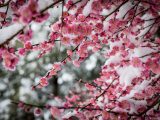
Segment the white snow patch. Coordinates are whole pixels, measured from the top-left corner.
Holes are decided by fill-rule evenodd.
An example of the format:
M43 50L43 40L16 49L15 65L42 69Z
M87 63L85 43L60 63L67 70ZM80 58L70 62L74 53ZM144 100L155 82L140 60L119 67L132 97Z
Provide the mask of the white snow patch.
M14 35L23 28L23 25L19 23L15 23L15 24L9 26L2 29L0 29L0 44L2 44L7 40Z
M40 10L43 10L44 9L53 3L53 0L38 0L38 5Z
M108 57L110 58L106 60L105 65L108 65L112 63L119 63L121 59L121 57L120 53L118 53L114 56Z
M89 60L86 61L86 66L85 66L87 70L91 70L95 68L97 61L97 59L95 55L91 55L93 56L90 56Z
M141 36L147 33L150 28L153 26L151 24L155 23L153 22L155 21L145 21L144 26L144 27L147 27L148 28L146 28L143 30L141 30L140 34L137 36ZM141 18L145 20L147 19L150 19L155 18L150 14L146 14ZM150 27L148 27L146 26L149 26ZM150 25L152 26L150 26L148 25Z
M130 8L131 10L132 5L133 6L130 1L128 2L122 6L119 10L120 12L119 11L116 17L117 18L122 18L126 13Z
M140 57L146 55L150 53L151 53L156 51L148 47L138 47L134 49L134 53L130 56L131 58L134 57ZM146 61L148 57L144 57L140 59L143 61L144 63Z
M62 117L63 119L67 119L72 116L73 116L78 112L74 111L73 112L69 112Z
M88 1L87 5L85 6L82 13L84 14L82 15L88 16L89 15L91 11L91 7L93 0L89 0L91 1Z
M136 85L130 92L130 93L125 96L119 98L118 101L121 101L126 100L130 102L131 104L130 103L131 107L129 108L131 108L129 112L130 113L137 113L136 107L140 105L144 105L143 106L147 105L147 104L146 100L135 100L131 98L133 97L135 93L141 92L141 91L145 89L143 88L146 88L150 82L150 81L145 80L140 84Z
M130 93L123 97L121 97L120 96L119 101L128 100L133 97L135 93L137 93L141 91L145 88L147 87L150 82L150 81L145 80L140 84L136 85L130 92ZM138 103L137 102L137 104L138 104Z
M20 98L21 101L25 101L27 98L27 96L33 96L31 97L35 100L37 100L37 95L35 94L38 94L34 91L32 91L31 87L33 83L32 84L32 80L31 82L30 80L26 78L22 78L21 81L21 85L19 94Z
M140 68L136 68L130 65L130 66L121 67L117 69L117 73L119 74L120 78L119 77L120 83L120 84L125 86L124 88L124 90L126 86L129 86L130 86L133 79L140 76L141 74L141 69Z
M6 100L0 101L0 106L1 110L0 108L0 113L4 112L5 110L5 112L8 111L9 111L8 106L11 102L9 99L4 99Z

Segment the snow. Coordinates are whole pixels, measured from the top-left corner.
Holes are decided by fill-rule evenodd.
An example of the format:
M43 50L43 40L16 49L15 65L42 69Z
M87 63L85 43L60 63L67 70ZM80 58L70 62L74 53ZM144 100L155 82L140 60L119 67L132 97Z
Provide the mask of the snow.
M120 96L119 101L128 100L133 97L135 93L139 93L141 91L146 87L147 87L150 82L150 81L145 80L140 84L138 84L135 86L134 87L130 92L130 93L123 97L121 97Z
M0 44L4 44L3 43L14 35L23 28L23 25L19 23L15 23L15 24L9 26L2 29L0 29Z
M134 87L130 92L130 93L125 96L119 98L118 101L121 101L126 100L130 102L131 104L130 103L131 107L131 108L129 112L130 113L134 113L135 112L136 114L136 107L140 105L146 106L145 105L147 104L146 100L135 100L131 98L133 97L135 93L139 93L140 92L146 88L150 82L150 81L145 80L140 84L138 84L135 86Z
M128 2L122 6L122 7L118 10L122 12L118 12L117 16L115 17L117 18L121 18L125 15L128 10L131 10L129 9L133 6L131 2L130 1Z
M95 68L97 61L97 57L94 55L90 56L90 57L86 62L86 66L85 64L86 69L90 71L91 70Z
M140 57L150 53L154 52L156 51L148 47L138 47L134 49L134 53L130 56L133 57ZM145 57L140 59L144 62L147 60L147 57Z
M63 73L61 77L61 78L64 82L67 81L65 82L72 81L73 81L74 75L74 74L67 73Z
M140 68L136 68L130 65L128 66L121 67L117 69L117 73L118 73L120 77L119 80L120 80L120 84L125 86L124 88L124 90L126 86L130 86L133 79L137 77L140 77L141 73L141 69Z
M53 3L52 1L54 0L38 0L38 5L40 10L43 10L44 9Z
M0 86L0 91L2 91L6 89L7 85L3 83L1 83Z
M5 100L1 101L0 100L1 105L0 103L0 109L1 107L0 112L1 113L3 112L1 111L5 111L9 110L7 106L12 102L8 99ZM5 108L5 109L1 109L4 108ZM7 108L8 109L6 109L6 108Z
M121 59L121 57L120 53L116 53L118 54L115 54L115 56L110 56L109 59L106 60L105 65L108 65L112 63L119 63Z
M91 1L88 1L87 5L85 6L82 13L84 14L82 15L88 16L89 15L91 11L91 7L93 0L89 0Z
M37 32L41 30L41 23L39 23L33 22L31 25L31 29L35 32Z
M54 19L54 20L58 18L62 13L62 5L58 5L58 7L56 7L56 6L51 9L48 10L50 11L48 11L50 15L49 19L50 18L49 20L52 19Z
M72 115L73 116L78 112L74 111L72 113L71 111L67 113L61 118L65 119L69 119Z
M140 34L137 36L141 36L147 33L148 31L152 26L148 27L147 26L148 26L154 23L154 21L145 21L144 26L145 27L146 27L148 28L146 28L143 30L141 30ZM149 18L150 19L155 18L150 14L145 14L142 18L142 19L147 20Z
M33 100L37 100L38 99L35 91L32 91L31 87L32 85L32 81L31 81L27 78L22 78L21 80L21 84L19 92L20 100L22 101L26 101L27 99L27 95L29 96L33 96L32 97Z

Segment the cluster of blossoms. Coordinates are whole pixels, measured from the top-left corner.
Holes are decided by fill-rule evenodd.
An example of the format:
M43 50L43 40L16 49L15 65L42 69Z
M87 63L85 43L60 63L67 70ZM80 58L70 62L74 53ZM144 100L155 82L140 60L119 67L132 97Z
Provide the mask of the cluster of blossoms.
M47 51L51 51L55 42L58 38L65 47L68 48L66 57L59 63L54 63L52 68L40 79L39 88L44 87L48 85L48 80L53 76L57 75L57 73L65 63L71 61L76 67L80 66L82 62L92 54L96 52L106 59L105 64L101 68L100 77L94 80L93 83L86 83L81 80L82 83L84 83L87 90L80 93L79 94L71 93L71 96L66 97L67 102L62 102L63 107L52 107L50 110L53 116L59 119L71 119L75 116L82 120L97 119L101 120L114 119L126 120L131 118L142 119L159 119L160 113L159 109L160 91L160 38L154 36L160 24L160 7L159 9L160 1L158 0L133 0L112 0L114 1L106 0L69 0L64 3L66 1L60 0L55 2L59 3L62 2L63 8L63 12L61 18L55 23L51 27L50 39L42 43L36 45L32 45L30 40L32 37L32 32L28 30L19 34L19 37L24 44L24 48L19 48L19 54L23 56L26 51L37 50L42 50L40 57L44 55ZM29 0L29 2L18 10L14 9L16 11L15 22L29 23L32 21L36 21L42 15L38 11L38 5L36 0ZM12 50L4 48L0 50L0 55L3 60L4 64L7 69L14 69L18 61L17 57ZM63 111L58 109L73 109L72 114L64 116ZM42 111L35 109L36 113ZM26 4L23 0L22 4ZM43 17L44 21L47 17ZM74 49L70 48L74 47Z
M14 50L15 49L11 48L8 50L4 49L0 49L0 59L3 59L3 65L9 70L13 70L11 71L15 70L15 67L19 60L18 57L14 54Z

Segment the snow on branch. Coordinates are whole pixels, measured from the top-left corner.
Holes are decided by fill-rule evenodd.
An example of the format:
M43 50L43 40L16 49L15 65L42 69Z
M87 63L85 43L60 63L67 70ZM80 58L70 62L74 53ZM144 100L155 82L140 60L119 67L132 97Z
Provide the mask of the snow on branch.
M19 32L20 34L20 31L22 31L24 26L23 25L19 23L15 23L15 24L9 26L2 29L0 29L0 45L1 45L7 42L11 39L15 37Z

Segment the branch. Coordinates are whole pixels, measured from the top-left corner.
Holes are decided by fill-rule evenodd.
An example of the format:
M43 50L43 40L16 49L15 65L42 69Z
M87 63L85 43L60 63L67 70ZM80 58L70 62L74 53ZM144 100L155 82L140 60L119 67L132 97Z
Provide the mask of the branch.
M7 6L7 4L8 6L11 1L12 0L8 0L6 3L2 4L0 4L0 8L3 7Z
M7 44L15 37L20 33L24 31L22 30L26 27L24 26L19 26L18 24L16 25L15 23L14 25L7 27L3 29L1 29L1 39L0 40L3 42L0 42L0 47L2 47L6 44ZM10 30L13 32L9 33L12 35L8 38L8 37L8 36L6 36L3 34L7 34L6 31L7 32ZM16 31L18 32L14 32L13 28L14 29L18 27L23 27L21 28L20 28ZM7 39L5 40L4 40L6 37L7 37ZM3 35L4 37L4 38L3 40ZM8 35L10 34L8 33L8 34ZM10 28L9 29L9 27L10 27ZM13 33L14 33L14 34L13 35Z
M82 1L83 0L80 0L76 2L71 5L68 9L68 11L75 5Z
M55 2L48 6L42 10L41 9L40 13L44 13L45 12L50 8L55 5L65 0L59 0Z
M112 80L112 81L108 86L102 93L97 96L96 97L94 100L94 101L98 100L98 98L105 94L107 91L111 86L115 80L116 79ZM88 106L92 104L90 103L86 105L82 108L82 110Z
M67 55L67 56L59 62L64 63L65 60L71 56ZM38 84L32 86L33 90L34 89L38 86L40 85L40 81ZM46 73L45 77L48 77L50 73L50 72L52 69L51 69ZM78 48L80 44L76 46L72 51L73 52L78 49ZM55 69L53 69L53 70L54 70Z
M126 0L120 4L117 8L107 15L105 17L103 20L103 21L107 18L114 13L119 10L119 8L123 6L124 4L128 2L128 0Z
M141 58L146 57L151 55L155 55L159 53L160 53L160 51L156 51L158 52L152 52L145 55L138 57Z
M155 102L151 105L146 107L148 108L146 109L142 112L138 114L130 114L130 116L142 116L147 113L147 112L158 104L159 104L160 100L160 95L159 93L156 101L155 99Z
M68 107L60 106L53 106L59 109L65 109L63 110L68 109L82 109L82 107L80 106L72 106ZM45 109L46 109L48 108L44 105L37 105L23 102L22 103L27 106L40 108ZM95 108L89 107L91 108L85 108L85 110L91 110L89 111L96 110L102 111L103 110L99 108ZM16 102L18 101L12 101L10 102L17 105L21 102L20 101ZM51 107L52 107L52 106L51 105Z

